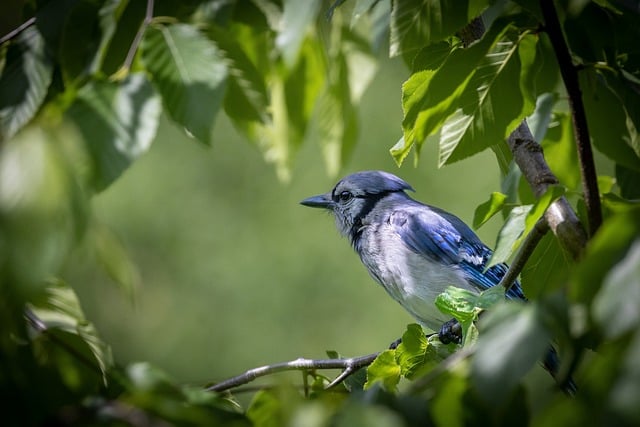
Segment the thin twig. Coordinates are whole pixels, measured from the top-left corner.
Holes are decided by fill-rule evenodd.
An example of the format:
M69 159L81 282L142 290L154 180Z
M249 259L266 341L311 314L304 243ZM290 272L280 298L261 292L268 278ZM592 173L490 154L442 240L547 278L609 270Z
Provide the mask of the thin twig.
M138 30L131 45L126 57L123 67L127 70L131 67L136 52L148 25L150 24L153 18L154 0L147 0L147 6L146 10L145 17Z
M291 361L267 365L251 369L239 375L220 382L206 388L207 391L225 391L248 383L260 377L281 372L297 370L328 369L342 369L350 372L345 375L344 372L338 377L340 381L333 380L327 388L332 387L345 379L358 369L370 365L379 353L374 353L368 355L352 358L330 359L307 359L301 358Z
M575 134L578 155L580 162L584 199L587 211L589 233L592 237L602 223L602 214L595 166L585 111L579 82L577 69L573 63L570 52L564 37L554 4L553 0L540 0L540 6L545 23L544 27L549 37L555 53L562 78L567 91Z
M543 219L539 219L529 234L525 238L509 267L507 271L500 281L500 285L504 287L506 292L510 289L513 284L524 267L540 241L549 229L547 222Z
M37 18L33 17L31 18L30 18L18 27L10 32L8 33L0 39L0 45L4 43L9 40L10 40L18 35L24 30L35 23L36 19Z

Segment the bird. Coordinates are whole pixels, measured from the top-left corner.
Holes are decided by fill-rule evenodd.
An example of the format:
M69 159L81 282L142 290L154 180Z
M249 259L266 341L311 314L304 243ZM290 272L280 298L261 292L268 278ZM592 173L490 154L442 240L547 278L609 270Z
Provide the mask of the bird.
M415 191L406 181L388 172L371 170L353 173L341 179L330 192L306 198L300 202L303 206L326 209L333 214L337 228L342 236L346 237L373 279L424 327L432 331L440 331L440 337L449 341L460 341L448 335L455 322L436 308L435 299L450 285L476 292L483 291L497 285L509 268L503 263L487 267L493 252L460 218L440 208L422 203L410 197L407 191ZM551 347L542 364L555 376L559 366L557 354ZM520 283L517 279L506 292L506 298L527 301ZM572 380L568 380L568 388L575 388Z

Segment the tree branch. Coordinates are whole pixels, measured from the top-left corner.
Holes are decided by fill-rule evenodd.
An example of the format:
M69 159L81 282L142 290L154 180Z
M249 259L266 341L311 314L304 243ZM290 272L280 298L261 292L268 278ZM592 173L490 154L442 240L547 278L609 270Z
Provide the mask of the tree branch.
M378 355L378 352L367 355L354 358L338 359L307 359L301 358L291 361L267 365L251 369L237 376L225 380L206 388L207 391L214 391L219 392L228 390L248 383L260 377L280 372L296 370L333 369L343 369L344 371L326 387L330 388L338 384L360 368L370 365Z
M504 287L506 292L510 289L513 284L524 267L540 241L548 231L549 227L545 219L540 219L531 231L525 238L519 250L510 265L507 271L501 280L500 285Z
M512 132L507 141L514 158L525 178L529 183L535 196L538 198L545 193L548 187L559 182L547 164L541 147L533 138L525 120ZM580 257L587 241L587 237L580 221L564 195L550 205L544 216L552 232L557 236L561 247L575 259Z
M573 123L582 179L583 194L587 211L589 232L592 237L602 223L602 216L596 172L586 116L579 83L577 70L572 61L571 55L565 40L556 11L553 0L540 0L540 6L545 23L545 29L551 41L558 63L561 75L568 94Z
M35 17L31 17L26 21L22 24L16 28L0 38L0 45L11 39L15 37L19 34L24 30L35 23L36 19Z

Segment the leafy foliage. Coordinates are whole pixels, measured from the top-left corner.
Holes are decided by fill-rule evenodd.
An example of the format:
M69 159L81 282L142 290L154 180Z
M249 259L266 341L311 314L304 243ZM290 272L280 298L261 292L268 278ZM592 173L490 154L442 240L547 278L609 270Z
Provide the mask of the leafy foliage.
M568 99L537 1L358 0L329 2L288 0L157 2L68 0L27 2L0 46L0 292L0 387L4 396L17 395L19 403L4 413L7 423L138 424L163 423L203 425L442 425L527 423L533 425L638 424L640 329L639 266L640 100L640 18L622 1L558 2L565 37L577 69L593 145L605 160L597 183L584 182L575 150L571 116L575 103ZM396 84L404 112L401 137L390 153L399 165L414 151L417 163L422 144L437 142L441 167L492 149L503 174L503 191L493 193L475 210L475 228L501 213L505 219L491 263L509 261L537 222L564 196L584 219L583 185L599 185L605 221L576 261L563 252L556 236L544 236L521 275L529 303L504 302L501 288L477 294L451 287L435 303L462 324L464 344L443 346L435 336L426 337L419 325L409 325L398 347L382 351L369 369L326 391L330 379L313 371L304 372L305 396L290 385L259 391L244 410L232 397L180 385L145 362L122 368L113 365L110 350L81 310L79 298L60 276L64 263L78 261L78 251L93 250L109 275L130 293L139 279L119 244L90 215L91 197L109 186L154 143L162 113L201 144L222 144L213 133L213 123L223 111L237 129L258 147L283 180L289 179L296 153L305 142L319 144L328 173L336 175L352 155L358 132L358 105L377 68L381 47L388 47L388 56L401 56L411 70L408 79ZM559 182L536 199L516 166L503 140L526 118ZM581 387L572 400L537 378L536 364L553 340L563 360L558 377L575 376ZM469 41L469 23L482 13L486 32Z

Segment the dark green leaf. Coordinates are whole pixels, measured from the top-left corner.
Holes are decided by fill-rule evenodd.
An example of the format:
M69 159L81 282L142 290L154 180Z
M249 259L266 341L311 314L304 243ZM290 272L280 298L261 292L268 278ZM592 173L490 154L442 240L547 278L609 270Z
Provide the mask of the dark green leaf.
M364 386L365 390L373 386L379 382L385 390L392 391L396 391L401 375L401 368L396 359L394 350L386 350L381 352L367 369L367 381Z
M0 141L8 139L12 137L35 116L45 98L52 79L53 64L46 48L45 41L36 28L33 26L26 29L16 38L16 42L9 47L6 56L6 62L0 77Z
M619 164L615 164L615 168L616 182L620 188L620 192L621 196L627 199L640 199L640 172L638 171L631 170ZM599 187L599 188L602 193L607 192L600 187Z
M560 246L558 242L558 238L552 233L547 233L538 244L522 271L521 276L522 285L525 293L528 299L536 299L545 294L549 294L560 286L564 285L569 275L571 264L565 253Z
M187 132L205 144L209 144L214 121L222 102L228 70L219 49L192 26L182 24L148 27L142 46L143 59L147 68L153 75L153 82L162 96L163 103L170 116L175 122L184 127Z
M521 379L542 356L548 348L550 335L543 325L540 309L536 304L532 303L526 305L510 303L498 306L495 310L488 313L482 318L480 327L483 332L477 343L476 351L472 361L472 377L481 395L490 397L493 402L499 402L503 400Z
M637 330L640 325L640 287L640 241L636 238L624 258L611 269L607 274L600 290L593 300L593 315L604 335L610 338L615 338L629 331Z
M633 241L640 235L640 209L636 208L628 208L624 211L608 218L590 241L584 256L576 269L570 282L570 294L575 301L588 304L601 287L604 280L610 269L621 260Z
M593 143L598 150L617 163L631 170L640 171L640 158L637 152L632 148L637 142L637 129L634 121L628 118L627 113L619 98L612 90L607 83L605 77L602 73L589 69L580 73L580 84L583 91L583 98L591 135Z
M493 192L490 197L488 201L481 204L477 207L474 214L473 225L476 229L480 227L496 214L502 210L506 201L507 197L505 194L497 192Z
M156 134L161 108L159 98L143 74L132 74L123 81L118 83L98 81L82 88L78 94L77 99L69 109L67 114L80 130L94 163L94 186L99 190L103 189L119 176L129 165L134 160L149 148Z
M74 5L67 19L67 22L63 29L59 54L63 77L67 85L73 85L75 80L86 75L91 71L90 66L95 57L100 45L105 43L101 37L108 36L100 33L98 12L99 12L98 4L89 0L80 0ZM111 25L115 26L115 22Z

